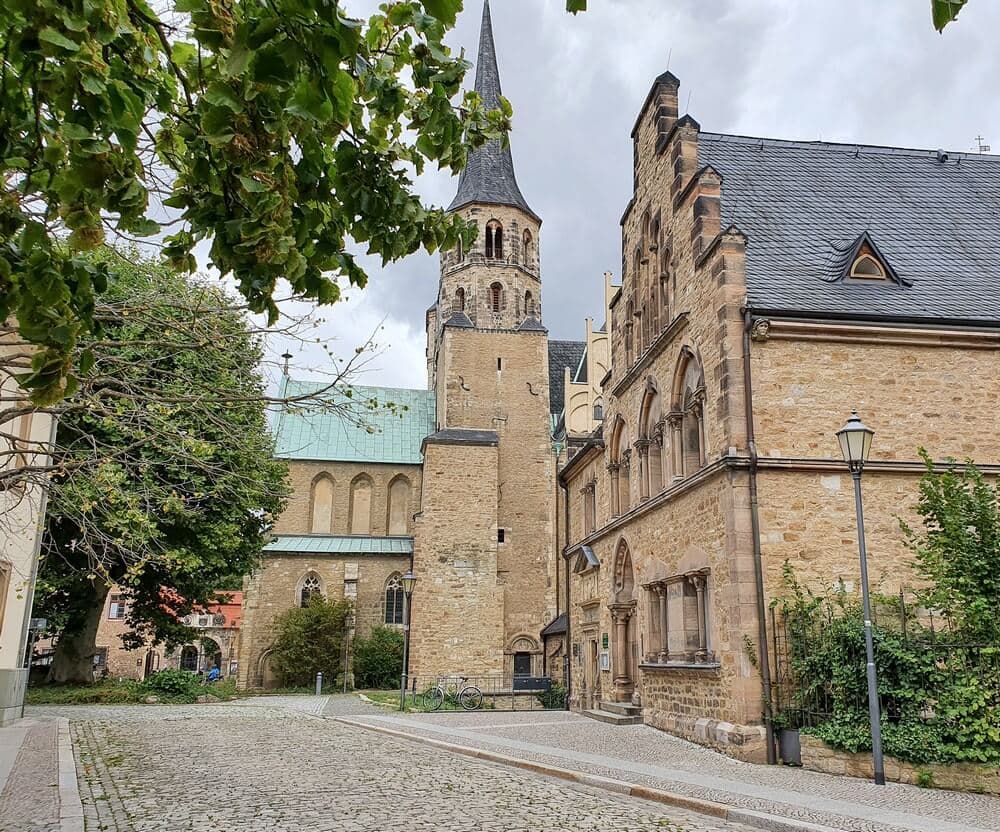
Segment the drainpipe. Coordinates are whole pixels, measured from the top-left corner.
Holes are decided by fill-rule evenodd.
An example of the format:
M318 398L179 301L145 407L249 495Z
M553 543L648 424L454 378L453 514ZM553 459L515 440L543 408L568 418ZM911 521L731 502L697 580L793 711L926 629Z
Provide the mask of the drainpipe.
M750 360L752 315L748 307L744 310L743 358L746 430L750 458L749 481L750 510L751 514L753 559L758 625L758 647L759 667L762 681L767 758L768 764L777 764L773 719L773 702L769 663L764 584L760 539L757 481L758 454L755 442L751 367Z
M560 485L563 491L564 503L564 523L566 542L562 556L565 564L565 584L566 602L565 608L567 616L565 638L565 647L564 651L565 659L566 708L568 711L572 687L571 671L572 659L571 626L571 593L570 570L570 559L566 556L565 551L569 544L569 521L570 517L568 488L560 477Z

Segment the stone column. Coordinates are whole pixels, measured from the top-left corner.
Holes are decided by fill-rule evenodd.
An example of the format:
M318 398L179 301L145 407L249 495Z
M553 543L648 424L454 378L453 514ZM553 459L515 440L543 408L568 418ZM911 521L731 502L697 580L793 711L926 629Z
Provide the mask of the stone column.
M704 411L706 396L705 388L701 387L694 395L694 402L693 413L696 419L698 431L699 445L698 462L699 466L704 465L706 460L707 455L704 416Z
M619 476L619 464L615 463L607 464L610 489L610 510L611 516L617 516L621 513L620 508L621 503L619 489L620 489Z
M634 447L638 457L639 463L639 491L640 500L646 500L650 495L649 449L650 441L647 439L641 439L636 441Z
M668 661L669 649L669 632L667 586L663 583L659 583L655 585L655 590L659 600L660 628L661 641L658 659L659 663L665 663Z
M695 656L695 661L701 663L705 662L708 656L707 643L706 609L705 602L706 577L702 574L697 574L690 577L695 588L697 600L698 649Z
M619 514L624 514L632 505L631 501L632 497L631 462L631 450L627 450L623 452L619 472L619 494L621 510Z
M683 414L679 412L673 411L667 417L667 422L670 430L671 452L671 475L673 480L678 480L682 478L684 474L683 463L683 454L682 431Z
M617 604L611 607L611 613L614 624L615 636L614 663L613 680L615 688L615 701L628 701L631 697L633 682L630 672L631 662L631 657L628 652L628 639L627 635L628 625L634 609L633 605Z

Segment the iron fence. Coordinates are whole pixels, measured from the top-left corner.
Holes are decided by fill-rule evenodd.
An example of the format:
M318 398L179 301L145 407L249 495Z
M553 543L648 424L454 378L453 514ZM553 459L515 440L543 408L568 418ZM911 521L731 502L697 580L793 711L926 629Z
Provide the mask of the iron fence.
M410 677L406 697L406 708L422 711L459 712L475 710L517 711L565 710L566 706L565 689L552 677L512 676L469 676L454 675L437 677Z

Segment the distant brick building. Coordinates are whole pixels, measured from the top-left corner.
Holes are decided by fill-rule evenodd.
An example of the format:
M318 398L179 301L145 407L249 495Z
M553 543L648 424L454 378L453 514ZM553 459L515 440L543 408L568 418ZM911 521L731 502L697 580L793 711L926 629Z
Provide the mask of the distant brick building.
M126 596L114 586L106 598L96 637L95 677L143 679L151 673L164 669L177 669L206 673L217 666L224 676L236 675L241 625L243 593L239 591L220 593L221 602L208 605L184 617L183 622L198 633L191 641L168 650L164 645L149 644L136 649L125 649L120 637L132 631L126 620L127 610Z

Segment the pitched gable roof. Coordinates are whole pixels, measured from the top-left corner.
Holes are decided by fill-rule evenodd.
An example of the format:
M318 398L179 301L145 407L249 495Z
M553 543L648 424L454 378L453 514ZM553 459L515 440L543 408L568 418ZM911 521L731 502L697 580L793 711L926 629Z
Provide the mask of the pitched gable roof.
M722 228L733 225L748 237L746 261L749 305L757 311L847 318L951 321L972 324L1000 323L1000 178L1000 157L893 148L779 140L701 133L699 137L699 164L711 164L722 176ZM874 242L899 281L842 280L844 255L865 234Z

